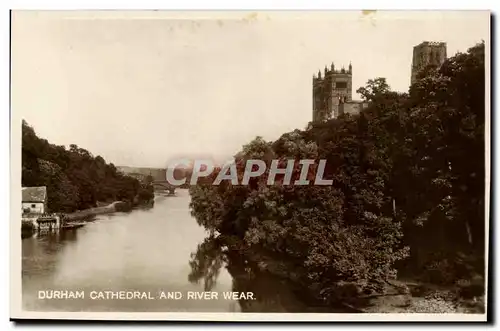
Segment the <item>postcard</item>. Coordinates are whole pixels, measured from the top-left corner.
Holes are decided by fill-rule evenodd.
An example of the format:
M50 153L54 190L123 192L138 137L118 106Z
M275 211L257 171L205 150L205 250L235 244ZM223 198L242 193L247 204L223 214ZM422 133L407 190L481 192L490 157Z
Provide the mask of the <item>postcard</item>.
M41 11L15 10L11 14L11 319L208 321L486 321L488 316L488 260L490 203L490 11L248 11Z

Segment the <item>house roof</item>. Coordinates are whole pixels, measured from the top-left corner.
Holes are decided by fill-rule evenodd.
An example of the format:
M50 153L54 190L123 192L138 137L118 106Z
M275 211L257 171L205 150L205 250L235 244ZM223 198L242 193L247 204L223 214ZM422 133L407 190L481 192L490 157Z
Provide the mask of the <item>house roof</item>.
M47 191L45 186L40 186L42 187L23 187L22 190L22 201L25 202L45 202L47 194Z

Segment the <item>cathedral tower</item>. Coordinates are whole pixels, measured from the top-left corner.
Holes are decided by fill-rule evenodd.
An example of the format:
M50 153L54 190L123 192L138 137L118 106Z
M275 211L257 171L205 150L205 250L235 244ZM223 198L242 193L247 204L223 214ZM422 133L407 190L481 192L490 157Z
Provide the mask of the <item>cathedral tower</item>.
M411 85L415 82L419 71L428 66L433 65L439 67L444 63L447 57L446 43L442 42L431 42L425 41L418 45L413 48L413 55L411 75Z
M352 66L350 63L347 70L343 67L339 70L336 69L333 63L332 63L329 70L326 66L323 73L319 71L317 76L313 75L313 121L323 121L332 118L336 118L339 114L339 104L351 101L352 99Z

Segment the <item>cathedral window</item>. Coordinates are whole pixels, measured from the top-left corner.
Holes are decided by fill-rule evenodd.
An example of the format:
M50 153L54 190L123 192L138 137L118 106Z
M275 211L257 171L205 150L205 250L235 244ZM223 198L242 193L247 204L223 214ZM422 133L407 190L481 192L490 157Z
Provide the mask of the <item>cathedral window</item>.
M336 83L335 87L338 88L347 88L347 82L336 82Z

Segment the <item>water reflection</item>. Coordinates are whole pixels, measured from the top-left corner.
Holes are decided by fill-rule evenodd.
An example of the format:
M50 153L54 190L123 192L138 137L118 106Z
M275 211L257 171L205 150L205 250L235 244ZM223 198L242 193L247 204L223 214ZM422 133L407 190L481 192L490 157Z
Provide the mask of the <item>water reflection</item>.
M210 291L216 283L217 278L224 263L224 255L222 252L222 248L214 237L212 236L205 238L202 243L198 245L196 253L192 254L190 264L191 268L191 272L188 277L190 282L198 282L203 281L205 291Z
M305 298L301 289L287 280L260 269L235 251L225 249L222 239L209 236L198 247L196 253L192 254L190 265L192 269L188 279L192 282L202 282L206 291L210 291L217 282L217 277L224 266L232 277L232 291L237 292L251 292L256 300L239 299L240 312L340 312L330 307L321 306L317 303Z

